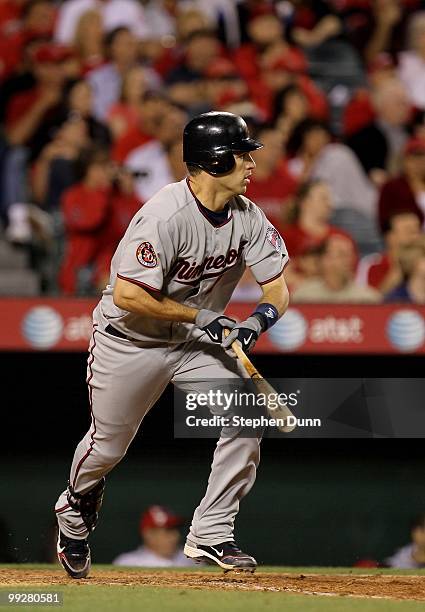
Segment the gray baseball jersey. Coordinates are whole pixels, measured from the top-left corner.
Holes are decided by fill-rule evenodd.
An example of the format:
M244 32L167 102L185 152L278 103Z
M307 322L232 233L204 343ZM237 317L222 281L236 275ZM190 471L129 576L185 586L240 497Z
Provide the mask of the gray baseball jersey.
M217 227L208 219L185 179L163 188L135 214L112 260L110 283L105 290L98 308L106 325L111 324L120 331L138 340L155 340L178 343L194 337L200 333L193 324L177 323L147 319L120 309L113 302L113 287L118 277L147 289L160 292L171 299L195 308L206 308L220 313L224 311L239 280L248 265L259 284L264 284L280 275L288 259L284 243L278 232L254 203L242 196L233 197L229 203L228 218Z
M192 389L193 381L210 381L235 380L246 375L239 361L226 354L221 346L201 337L203 333L196 325L147 319L120 309L113 302L113 287L118 277L164 295L189 306L223 312L246 266L250 267L257 281L263 284L279 276L288 258L283 240L258 207L243 196L231 198L227 216L218 226L209 220L208 213L192 193L186 180L164 187L138 211L132 220L112 260L110 282L94 312L94 327L87 370L92 419L91 427L76 448L68 480L76 493L82 494L92 489L124 456L143 419L170 382L184 389ZM212 545L233 540L234 521L241 499L248 493L254 482L258 463L261 432L254 438L242 428L225 432L218 442L205 495L195 511L189 533L190 543ZM60 529L68 538L87 538L88 529L80 513L70 506L66 489L56 502L56 514ZM111 334L110 325L124 334L124 339Z

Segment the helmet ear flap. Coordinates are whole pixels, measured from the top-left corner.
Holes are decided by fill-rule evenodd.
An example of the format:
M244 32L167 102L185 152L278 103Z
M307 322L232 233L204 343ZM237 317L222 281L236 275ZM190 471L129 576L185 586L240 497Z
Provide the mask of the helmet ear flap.
M205 161L202 162L202 166L204 170L214 176L228 173L228 172L232 171L235 165L235 159L232 151L228 149L216 149L212 151L203 151Z

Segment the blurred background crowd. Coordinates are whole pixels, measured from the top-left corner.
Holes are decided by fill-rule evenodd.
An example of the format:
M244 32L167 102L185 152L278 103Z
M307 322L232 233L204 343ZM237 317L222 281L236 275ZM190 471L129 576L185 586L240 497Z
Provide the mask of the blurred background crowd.
M134 212L160 188L187 175L182 159L182 128L193 115L210 110L224 110L242 115L265 148L254 153L257 168L246 195L261 207L283 236L292 260L285 271L294 302L376 303L398 301L425 305L425 2L419 0L49 0L0 0L0 295L97 295L107 282L111 257ZM257 288L247 274L234 299L252 299Z

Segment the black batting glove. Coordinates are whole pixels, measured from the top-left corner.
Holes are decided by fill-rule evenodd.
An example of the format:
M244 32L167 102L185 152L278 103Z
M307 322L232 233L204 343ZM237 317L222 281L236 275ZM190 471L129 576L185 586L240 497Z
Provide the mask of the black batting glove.
M195 324L201 329L206 332L212 342L219 344L222 344L224 337L224 330L227 329L231 330L236 325L236 321L224 315L205 309L199 311L196 317Z
M236 356L234 352L231 348L232 343L237 340L240 344L242 349L245 353L249 353L254 346L260 334L263 330L263 326L258 317L256 316L250 316L248 319L234 326L232 330L222 343L222 346L228 354L234 357Z

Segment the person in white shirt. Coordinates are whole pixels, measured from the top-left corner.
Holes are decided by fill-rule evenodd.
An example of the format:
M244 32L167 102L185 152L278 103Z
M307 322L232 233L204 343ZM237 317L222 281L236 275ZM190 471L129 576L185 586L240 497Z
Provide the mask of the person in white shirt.
M385 565L392 568L407 569L421 568L425 567L425 513L422 513L411 522L411 543L408 544L399 549L391 556L385 560Z
M178 528L184 524L184 519L163 506L155 505L150 507L142 514L140 524L140 532L143 542L138 548L132 551L123 553L116 557L113 562L114 565L140 567L175 567L194 566L194 562L185 556L179 545L180 539L180 533Z
M60 5L54 36L57 42L68 45L71 45L74 39L77 24L81 16L86 12L90 10L95 10L99 11L102 17L103 25L105 32L109 32L119 27L128 27L137 38L141 40L149 36L149 28L145 16L143 7L141 3L135 0L68 0Z
M168 112L164 113L158 123L156 131L156 138L132 150L124 161L125 166L135 177L135 192L142 202L146 202L160 189L171 182L178 181L185 177L186 169L183 163L183 157L181 147L181 137L187 116L179 107L170 104Z
M412 105L421 110L425 110L425 10L414 13L409 22L408 35L408 50L401 52L398 57L398 72L400 79L405 86Z
M93 114L100 121L105 121L110 109L120 99L123 79L129 70L139 65L138 58L138 46L136 38L128 27L119 27L110 32L106 37L105 42L109 62L91 71L86 78L90 85L93 93ZM147 89L156 89L159 85L159 78L152 68L144 67Z

